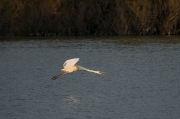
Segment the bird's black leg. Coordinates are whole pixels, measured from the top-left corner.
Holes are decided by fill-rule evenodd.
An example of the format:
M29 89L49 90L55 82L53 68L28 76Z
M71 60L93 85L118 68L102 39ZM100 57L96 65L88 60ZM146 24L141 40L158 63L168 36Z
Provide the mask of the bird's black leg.
M55 76L52 77L52 80L54 80L61 76L62 74Z
M66 73L63 73L56 76L54 76L53 75L52 80L55 80L59 77L64 75Z

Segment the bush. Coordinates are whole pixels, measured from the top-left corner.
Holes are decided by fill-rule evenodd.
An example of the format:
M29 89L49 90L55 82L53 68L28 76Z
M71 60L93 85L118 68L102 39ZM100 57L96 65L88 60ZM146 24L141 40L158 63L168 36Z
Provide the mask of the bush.
M168 1L160 0L97 0L40 0L0 0L0 35L115 35L138 34L180 34L180 0L166 0Z

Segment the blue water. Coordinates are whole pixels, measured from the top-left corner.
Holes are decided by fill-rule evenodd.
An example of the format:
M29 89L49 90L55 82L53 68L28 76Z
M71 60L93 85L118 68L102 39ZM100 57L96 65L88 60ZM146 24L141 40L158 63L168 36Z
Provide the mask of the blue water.
M180 117L180 37L178 36L124 36L119 37L53 37L39 38L35 37L29 38L0 38L4 41L0 43L0 119L85 119L168 119L176 119ZM62 65L66 59L76 58L77 57L81 58L77 64L84 67L95 70L99 70L105 72L104 76L83 71L78 71L71 74L64 75L56 80L51 80L52 77L61 73Z

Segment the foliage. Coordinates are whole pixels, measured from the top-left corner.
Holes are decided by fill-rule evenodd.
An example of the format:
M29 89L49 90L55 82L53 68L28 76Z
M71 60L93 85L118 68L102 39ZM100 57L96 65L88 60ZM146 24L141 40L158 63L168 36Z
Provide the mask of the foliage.
M109 35L113 34L119 35L134 34L149 34L153 35L158 34L180 34L180 0L129 0L40 0L0 0L0 35Z

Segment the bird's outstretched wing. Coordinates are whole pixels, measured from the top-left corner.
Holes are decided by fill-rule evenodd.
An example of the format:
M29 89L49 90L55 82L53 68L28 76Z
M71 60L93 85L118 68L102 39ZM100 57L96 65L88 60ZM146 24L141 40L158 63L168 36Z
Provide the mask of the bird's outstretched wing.
M73 67L79 60L79 58L72 58L74 59L70 59L66 61L65 62L63 65L64 69L67 69Z

